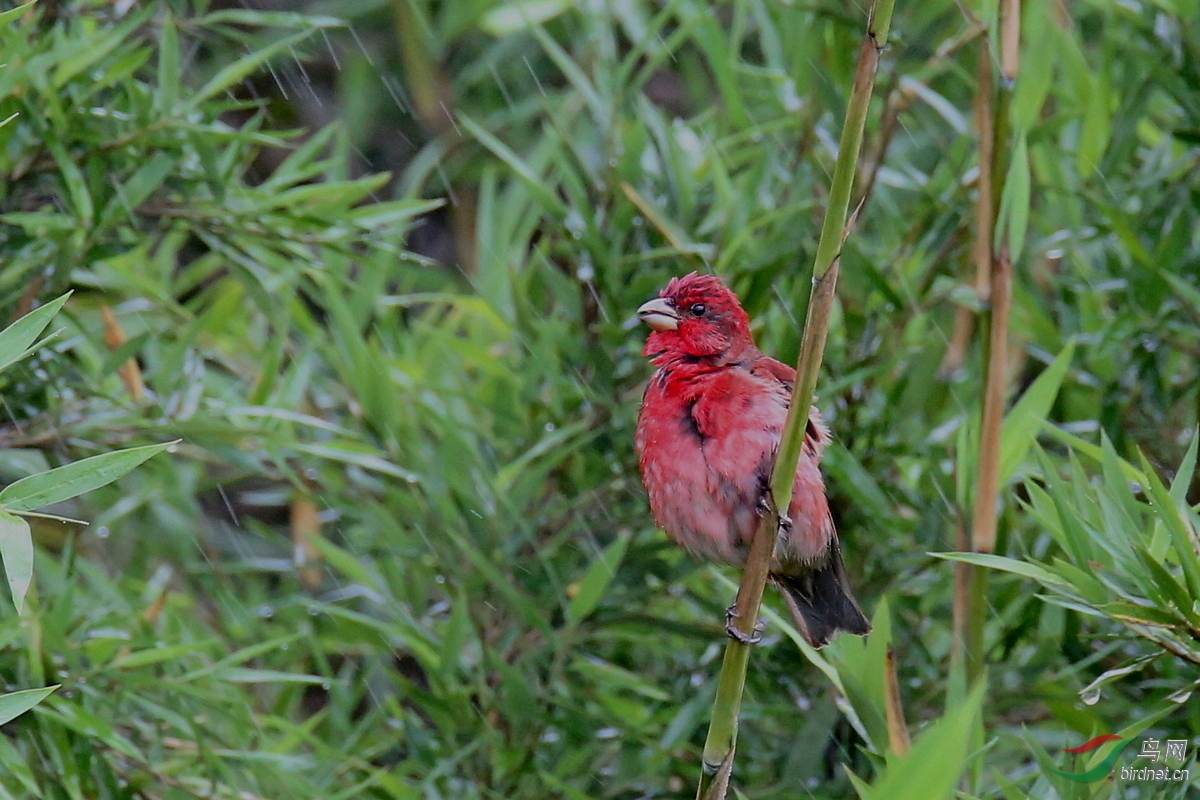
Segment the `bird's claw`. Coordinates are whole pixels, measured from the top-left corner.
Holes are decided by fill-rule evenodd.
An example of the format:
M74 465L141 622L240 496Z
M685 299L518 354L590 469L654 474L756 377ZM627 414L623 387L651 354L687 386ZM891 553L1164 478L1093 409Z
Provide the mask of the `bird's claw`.
M757 513L761 516L771 513L774 509L774 503L769 490L761 495L756 506ZM784 534L789 534L793 526L793 519L788 515L779 513L778 532Z
M771 512L774 504L770 498L770 494L769 490L762 493L759 498L756 505L756 511L760 516L765 515Z
M761 640L761 634L765 628L764 621L758 620L755 625L753 634L748 634L736 627L735 622L739 615L735 604L726 609L726 620L725 629L728 636L736 641L748 646L758 644Z

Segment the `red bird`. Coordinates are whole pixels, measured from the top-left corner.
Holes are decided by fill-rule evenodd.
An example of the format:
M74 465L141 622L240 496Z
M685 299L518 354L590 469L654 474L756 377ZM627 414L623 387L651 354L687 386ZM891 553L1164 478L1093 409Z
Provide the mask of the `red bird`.
M695 557L724 564L743 565L769 490L769 481L795 382L795 370L761 353L752 339L748 317L735 295L716 277L693 273L671 281L659 296L638 308L638 317L652 329L643 351L657 369L645 390L637 424L636 449L653 516L670 537ZM783 590L798 629L815 648L825 645L839 629L865 635L871 627L851 595L818 463L830 438L828 429L815 406L810 412L790 506L775 548L770 578ZM726 627L732 637L745 641L745 635L732 626L732 607Z

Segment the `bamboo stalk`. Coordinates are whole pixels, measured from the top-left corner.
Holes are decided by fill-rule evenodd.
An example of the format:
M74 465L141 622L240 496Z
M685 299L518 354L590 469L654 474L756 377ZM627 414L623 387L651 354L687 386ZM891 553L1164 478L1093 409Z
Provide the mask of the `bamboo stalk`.
M992 85L992 60L985 41L979 68L978 102L980 142L980 182L976 212L977 228L973 255L976 265L976 291L990 304L986 315L988 334L980 435L968 538L965 523L961 522L955 547L983 553L993 553L996 542L1000 437L1006 392L1007 352L1012 290L1012 264L1006 244L997 251L996 240L1007 241L996 228L997 212L1004 186L1011 147L1009 111L1019 68L1020 0L1001 0L998 10L1000 77L998 92ZM952 688L947 701L952 704L981 674L983 669L987 582L987 572L965 563L955 567L955 590L953 612ZM991 125L986 125L989 109Z
M735 626L748 637L754 633L779 525L779 510L789 506L804 433L821 363L832 310L852 188L880 54L887 40L895 0L876 0L872 7L844 123L827 208L813 268L813 289L801 342L796 384L771 479L771 508L764 514L753 538L736 601ZM736 745L738 719L751 647L732 639L727 644L703 756L704 766L698 786L697 800L723 800L728 787Z
M1005 397L1005 377L1007 370L1007 342L1012 290L1011 266L1006 248L1002 248L994 262L991 277L991 319L987 368L974 506L972 520L972 545L975 552L992 553L995 548L997 521L996 505L999 489L998 479L1001 423L1002 425Z
M993 170L995 123L995 98L991 48L985 35L981 42L977 72L977 89L974 107L974 124L978 138L978 162L977 199L975 211L976 237L971 250L971 258L975 268L974 288L981 302L987 303L990 290L990 275L993 252L993 230L995 219L995 204ZM974 326L975 311L960 305L956 311L953 332L939 371L942 376L948 378L961 369L964 364Z
M991 49L986 35L981 42L978 65L974 120L978 138L978 166L979 174L975 212L975 238L970 251L975 270L974 286L980 301L986 304L990 299L996 201L994 172L996 121L996 102ZM979 569L963 561L954 564L954 589L952 607L952 674L948 696L948 705L965 700L967 688L979 673L982 663L977 659L982 641L980 629L972 623L976 582L982 579ZM951 340L941 367L942 374L948 377L962 367L974 328L975 314L969 308L959 307ZM971 550L972 540L966 522L964 509L958 509L954 547L960 551Z
M970 547L974 552L989 553L995 550L998 514L1000 437L1006 392L1007 350L1012 292L1012 265L1007 243L1007 231L997 229L995 212L1004 188L1012 145L1010 131L1010 107L1019 64L1020 0L1001 0L999 15L1000 83L996 98L992 132L993 151L989 160L993 184L991 193L980 192L980 205L990 196L992 205L991 224L977 233L983 241L977 242L981 252L985 245L990 253L988 289L989 294L987 358L983 395L980 434L971 511ZM987 571L968 565L961 576L956 575L956 589L963 588L965 597L956 594L955 630L963 633L962 641L956 641L952 688L975 684L984 673ZM980 765L977 761L962 788L971 793L980 775ZM948 697L948 705L958 701L952 689ZM980 739L983 733L977 727L972 733L973 738ZM980 87L980 91L993 92L991 84ZM965 599L965 609L959 602Z

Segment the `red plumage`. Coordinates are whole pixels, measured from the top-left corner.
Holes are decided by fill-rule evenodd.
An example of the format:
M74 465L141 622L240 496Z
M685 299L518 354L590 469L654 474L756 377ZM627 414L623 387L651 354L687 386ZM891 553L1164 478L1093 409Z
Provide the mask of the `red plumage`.
M657 369L646 388L637 424L636 448L653 515L670 537L696 558L742 566L758 521L794 386L795 370L763 354L753 342L748 319L736 296L715 277L692 274L672 280L658 297L639 308L639 317L652 328L643 352ZM822 647L838 629L864 635L871 628L850 593L818 463L830 434L816 407L811 408L788 515L792 526L777 539L771 577L784 591L799 630L813 646Z

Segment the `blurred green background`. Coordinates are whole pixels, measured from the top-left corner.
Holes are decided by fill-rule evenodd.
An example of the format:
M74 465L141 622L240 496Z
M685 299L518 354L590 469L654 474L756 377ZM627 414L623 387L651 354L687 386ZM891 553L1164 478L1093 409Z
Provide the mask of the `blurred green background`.
M0 324L73 289L47 346L0 375L0 482L116 448L182 439L115 484L48 510L89 526L34 519L36 577L23 613L0 613L0 672L9 690L62 684L42 705L0 728L0 798L690 798L737 574L691 562L653 528L631 447L645 364L634 309L678 273L713 270L741 295L764 351L792 363L834 157L867 8L797 0L429 0L221 3L43 0L0 28L0 120L0 230ZM1006 420L1000 537L983 630L988 683L979 724L949 716L914 765L890 754L883 713L883 653L893 643L905 716L915 736L965 697L950 681L952 581L956 529L969 520L984 359L971 257L979 159L973 122L981 41L997 36L993 2L900 1L882 63L854 196L862 211L843 252L838 304L817 394L836 439L823 464L853 583L878 632L805 656L775 619L753 655L734 783L746 798L854 798L846 767L869 784L915 769L903 797L1107 798L1200 797L1188 783L1070 782L1044 769L1085 770L1060 750L1102 733L1189 741L1186 766L1200 776L1200 587L1195 450L1200 411L1200 7L1195 0L1026 0L1004 203L1017 228L1009 396L1026 398Z

